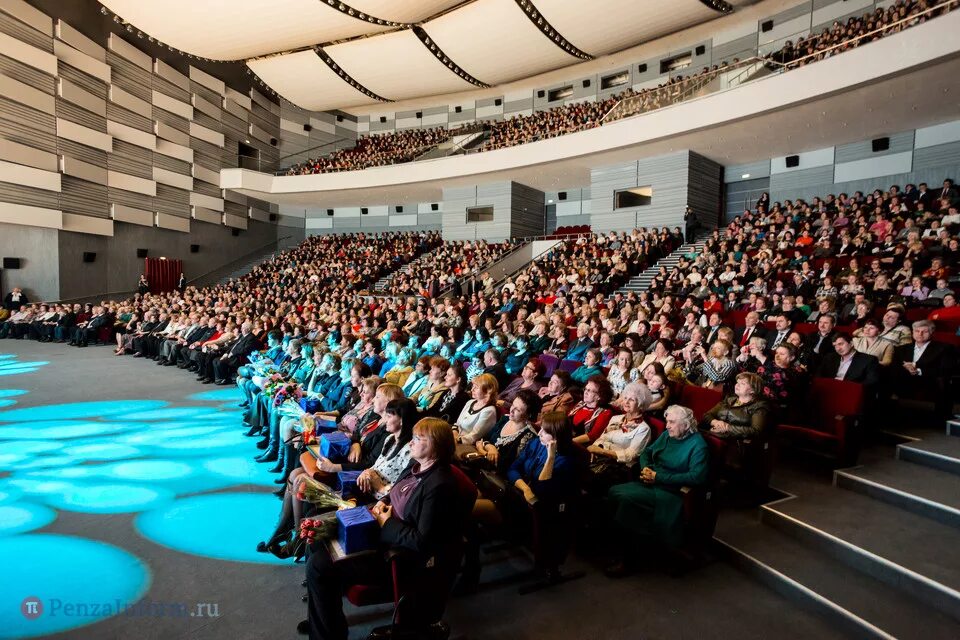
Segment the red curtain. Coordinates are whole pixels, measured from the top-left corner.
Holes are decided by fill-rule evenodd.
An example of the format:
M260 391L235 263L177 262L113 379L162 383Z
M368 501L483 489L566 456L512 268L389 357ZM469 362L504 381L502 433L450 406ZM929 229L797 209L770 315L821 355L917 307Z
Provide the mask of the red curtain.
M170 291L175 289L182 271L182 260L175 259L146 258L144 272L149 284L151 293L157 293Z

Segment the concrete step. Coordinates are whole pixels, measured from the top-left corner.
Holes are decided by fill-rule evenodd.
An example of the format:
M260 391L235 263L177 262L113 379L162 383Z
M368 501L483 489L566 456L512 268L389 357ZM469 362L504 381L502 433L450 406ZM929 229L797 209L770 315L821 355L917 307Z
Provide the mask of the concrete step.
M947 422L946 431L948 435L956 437L960 437L960 420L951 420Z
M934 437L927 437L922 440L897 445L897 457L902 460L924 465L936 469L960 475L960 438L953 436L942 435Z
M854 569L778 530L762 523L757 519L744 519L732 526L723 523L723 515L715 537L722 553L736 565L782 595L822 615L832 624L858 638L880 638L884 639L917 637L919 631L925 639L945 639L956 637L957 621L905 593L900 589Z
M858 492L911 512L934 519L945 524L960 528L960 477L948 472L900 460L892 459L879 461L866 466L835 471L835 482L838 487Z
M840 491L832 487L825 487L798 498L789 498L761 506L761 520L812 548L891 586L898 587L943 613L960 621L960 531L951 526L852 491Z

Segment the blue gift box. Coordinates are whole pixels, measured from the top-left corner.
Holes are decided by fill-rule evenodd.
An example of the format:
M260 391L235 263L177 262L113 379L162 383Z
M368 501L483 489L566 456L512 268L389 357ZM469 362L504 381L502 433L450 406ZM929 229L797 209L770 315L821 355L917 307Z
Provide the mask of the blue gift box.
M322 409L321 400L314 398L305 398L300 399L299 404L302 409L307 413L315 413Z
M362 493L358 488L356 483L361 471L342 471L337 474L341 496L345 499L358 496Z
M322 455L333 462L339 462L346 459L349 453L351 445L351 440L347 435L341 432L324 433L320 438L320 450Z
M367 508L363 507L356 507L335 512L339 525L338 534L338 540L345 554L349 554L376 549L379 539L379 526L376 520Z
M318 435L322 433L337 431L337 423L335 418L327 417L318 417L315 421L315 428Z

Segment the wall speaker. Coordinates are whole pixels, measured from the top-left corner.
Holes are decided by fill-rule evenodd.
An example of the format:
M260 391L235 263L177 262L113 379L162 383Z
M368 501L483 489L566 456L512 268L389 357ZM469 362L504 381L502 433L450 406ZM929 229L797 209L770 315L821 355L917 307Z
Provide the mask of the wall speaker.
M9 258L5 257L3 260L3 269L21 269L21 258Z
M502 106L502 99L500 98L496 98L494 101L494 105L497 106Z
M336 122L343 122L343 116L341 115L337 115L336 118Z
M537 98L544 98L545 96L545 91L543 90L538 90L537 93Z
M422 119L423 115L422 111L418 111L417 113L416 111L415 117L418 119Z
M462 106L455 106L455 113L461 113L462 111Z
M240 234L241 229L233 228L235 229L231 229L232 236L234 237L238 237Z
M644 73L647 71L648 67L646 63L643 63L638 65L637 69L638 73Z
M368 213L368 208L364 207L363 207L360 209L361 215L367 215Z
M701 56L705 54L705 45L700 45L695 48L695 55L697 56Z
M558 200L563 201L567 200L567 192L560 191L562 192L558 192Z
M272 222L276 222L278 219L278 214L274 213L270 213L268 217L269 221Z
M312 125L308 123L303 125L303 129L305 132L309 132L312 131Z
M399 205L398 204L395 208L395 212L398 213L403 213L403 206Z
M876 153L876 152L885 151L889 149L889 145L890 141L889 137L885 137L872 140L872 151Z
M437 203L433 203L429 206L431 206L431 211L438 211L439 209L439 204Z
M582 81L582 86L583 88L587 88L591 86L591 80L589 79L587 79Z
M148 257L148 249L143 248L139 248L136 250L136 254L137 258L144 258Z
M83 252L82 259L84 263L91 263L95 262L97 256L96 252Z
M791 168L799 166L799 155L792 155L785 158L785 163L786 167Z
M382 123L386 123L387 121L387 120L386 116L380 116L379 120L381 124Z
M768 20L761 23L761 32L768 32L772 30L774 26L773 20Z
M277 146L278 142L279 141L275 138L271 137L269 143L273 146Z
M191 244L190 247L190 253L198 253L199 251L200 246L197 244Z
M334 214L334 209L327 209L326 212L328 216L333 216Z

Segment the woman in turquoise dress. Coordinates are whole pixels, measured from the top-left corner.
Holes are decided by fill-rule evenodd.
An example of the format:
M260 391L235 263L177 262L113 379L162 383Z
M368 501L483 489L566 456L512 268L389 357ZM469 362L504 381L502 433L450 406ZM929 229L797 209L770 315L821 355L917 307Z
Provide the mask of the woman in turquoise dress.
M607 496L608 505L615 527L623 533L618 539L631 541L631 547L623 550L624 558L607 569L607 574L614 578L629 574L636 565L637 553L652 542L674 548L680 545L683 539L683 508L682 487L702 485L707 480L709 455L707 444L697 430L697 422L691 409L678 405L671 405L665 412L666 430L641 454L635 469L640 471L636 480L611 487Z

